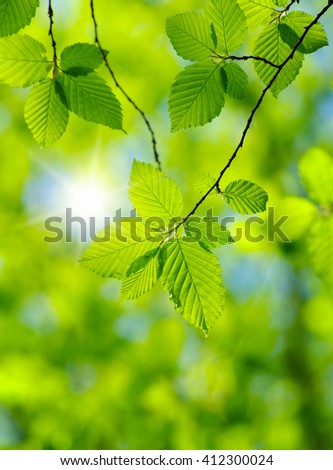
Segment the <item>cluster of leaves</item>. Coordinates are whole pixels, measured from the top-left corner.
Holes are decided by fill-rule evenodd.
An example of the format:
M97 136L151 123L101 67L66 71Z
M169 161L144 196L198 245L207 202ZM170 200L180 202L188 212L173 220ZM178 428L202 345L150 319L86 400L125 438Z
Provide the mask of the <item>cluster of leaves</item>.
M167 18L166 30L173 46L179 56L195 63L186 67L176 78L171 90L169 100L169 110L172 131L203 125L211 121L220 114L225 102L225 94L236 99L244 99L248 84L248 76L232 54L237 52L244 44L248 28L260 26L262 29L255 42L252 54L255 69L259 77L266 86L270 83L279 66L286 60L298 43L305 29L314 20L313 16L304 12L287 10L288 0L210 0L205 14L190 11ZM285 65L272 85L270 89L275 97L296 78L302 66L304 54L309 54L328 44L327 37L322 25L318 23L313 26L295 52L291 60ZM239 61L250 56L238 56Z
M315 23L304 39L299 41L306 29L314 20L313 16L301 11L291 11L287 0L210 0L206 13L189 12L173 16L167 20L167 33L175 49L180 56L195 63L188 66L177 76L170 93L169 104L172 131L206 124L219 115L224 105L226 94L235 99L243 99L246 95L249 77L237 61L252 58L259 77L275 97L296 78L302 66L304 54L309 54L328 44L326 34L321 24ZM224 303L224 291L221 266L211 250L233 242L230 233L213 218L182 217L183 201L180 190L176 183L151 165L134 161L131 174L129 196L141 219L131 218L115 222L103 230L85 253L81 261L89 269L102 276L122 279L122 299L135 299L152 289L160 278L176 308L189 323L208 333L222 314ZM30 23L39 4L39 0L7 0L0 3L0 81L13 87L32 87L27 98L24 115L28 126L37 142L43 146L49 146L62 136L67 127L70 111L87 120L122 131L122 112L120 104L108 85L96 72L106 57L95 44L77 43L65 48L58 59L52 33L53 16L50 12L50 33L53 45L53 57L48 61L44 45L29 36L16 33ZM323 250L322 233L333 233L333 197L329 182L333 172L331 163L321 154L321 166L314 168L310 156L301 162L301 172L305 186L318 208L307 202L297 202L307 208L312 229L310 248L315 255L317 271L323 274L332 269L332 263L327 263L327 249ZM261 187L251 182L242 180L233 181L222 190L210 175L203 175L196 182L199 191L204 193L203 200L214 189L234 211L244 215L265 211L268 197ZM261 27L251 56L235 56L238 50L243 51L248 28ZM147 232L147 223L151 229L152 218L157 225ZM322 173L314 178L316 170Z
M215 218L189 218L184 224L181 216L183 209L183 200L181 192L177 184L150 164L134 161L130 179L129 196L141 220L126 218L113 224L102 231L84 254L81 261L84 266L102 276L122 279L122 299L135 299L152 289L161 277L163 286L167 289L175 307L190 324L200 328L207 334L221 315L224 307L224 290L222 280L222 272L218 260L211 250L233 242L231 235ZM267 194L260 187L247 181L238 180L229 184L222 193L227 203L234 209L242 213L254 213L266 210ZM149 225L155 221L157 226L147 232L147 224L150 219Z
M325 280L329 285L333 286L333 188L332 184L333 178L333 158L323 150L319 148L312 148L304 155L300 161L299 168L299 173L304 187L309 197L288 197L281 201L278 207L279 214L289 215L289 219L285 225L285 230L291 239L294 240L305 238L307 246L309 258L317 274Z
M119 102L107 84L95 71L103 62L103 57L98 47L92 44L82 43L73 44L62 51L59 63L54 60L48 60L45 46L30 36L16 33L30 23L35 14L39 0L8 0L0 3L0 81L13 87L32 87L28 95L24 113L26 122L36 141L42 146L49 146L62 136L67 127L70 110L85 120L105 125L114 129L122 130L122 110Z

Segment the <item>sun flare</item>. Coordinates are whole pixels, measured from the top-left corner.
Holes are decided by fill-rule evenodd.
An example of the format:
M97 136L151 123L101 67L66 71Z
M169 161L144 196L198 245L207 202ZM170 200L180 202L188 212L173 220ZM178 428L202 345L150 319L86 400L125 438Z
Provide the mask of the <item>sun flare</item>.
M102 184L90 179L86 180L82 179L71 182L70 187L65 191L64 198L64 202L67 208L71 208L73 216L78 216L88 220L91 217L104 217L108 215L110 211L111 200L111 191L106 189Z

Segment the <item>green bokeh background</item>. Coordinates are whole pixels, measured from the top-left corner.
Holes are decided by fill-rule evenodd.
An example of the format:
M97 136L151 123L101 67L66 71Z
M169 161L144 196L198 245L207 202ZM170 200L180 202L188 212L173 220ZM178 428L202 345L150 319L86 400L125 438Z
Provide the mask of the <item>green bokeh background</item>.
M333 293L313 274L303 244L251 243L243 241L216 251L224 271L227 299L224 316L207 339L180 318L160 285L138 301L120 303L119 281L101 279L83 269L77 261L86 247L76 239L71 243L46 244L43 240L45 218L67 208L66 186L91 174L108 188L108 214L112 216L117 208L130 209L126 189L133 158L152 163L149 137L141 119L115 89L124 109L124 126L129 135L91 124L72 115L67 133L54 147L43 151L33 140L22 117L26 90L0 86L0 449L333 449ZM137 0L121 1L96 0L96 13L104 47L110 50L110 59L120 82L149 115L157 134L164 170L179 183L184 194L186 209L190 210L199 197L192 185L198 172L218 173L233 150L262 87L248 62L244 66L250 76L250 91L244 103L229 99L221 116L205 127L170 135L167 102L168 88L185 62L177 58L164 31L165 18L181 11L205 7L205 0ZM277 99L268 96L256 118L243 151L225 178L225 183L241 178L255 181L268 191L272 207L285 195L304 195L297 174L297 161L309 147L320 146L333 153L332 45L307 58L299 79ZM54 0L55 33L59 51L74 42L94 40L88 1ZM34 23L24 31L45 43L51 56L46 2L43 0ZM231 213L214 197L209 203L220 217ZM324 0L302 2L304 8L315 13L325 4ZM323 20L333 45L333 12Z

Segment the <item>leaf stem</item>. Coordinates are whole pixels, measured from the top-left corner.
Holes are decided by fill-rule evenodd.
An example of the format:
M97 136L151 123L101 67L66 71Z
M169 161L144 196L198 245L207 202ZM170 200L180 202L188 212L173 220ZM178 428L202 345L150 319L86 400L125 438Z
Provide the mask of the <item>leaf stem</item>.
M280 66L272 62L265 58L257 56L250 55L238 56L233 55L225 56L221 55L216 52L214 52L214 55L222 59L229 59L238 61L242 61L253 60L265 62L267 64L273 67L277 68Z
M151 138L151 143L155 162L161 172L162 167L157 147L157 141L155 133L149 120L146 114L136 103L128 94L119 82L111 66L106 53L101 44L99 37L98 28L98 24L96 19L95 10L94 0L90 0L90 5L91 15L94 26L94 33L95 37L94 40L100 51L105 65L116 87L120 90L123 95L127 100L141 116L150 134Z
M247 121L239 142L236 148L229 159L227 163L221 171L217 179L210 189L206 192L187 215L174 229L178 229L183 224L193 215L215 188L220 192L220 183L224 175L238 155L245 142L248 133L251 127L253 120L263 101L266 95L284 68L294 56L298 48L302 43L311 28L317 24L322 16L326 13L333 4L333 0L328 0L327 5L321 10L310 24L305 28L303 33L294 47L288 56L277 68L276 72L268 84L263 90ZM295 3L296 0L290 3Z
M53 78L55 78L57 73L58 64L57 53L57 47L55 39L53 30L54 20L54 14L52 6L52 0L48 0L48 9L49 25L49 29L48 34L51 38L51 42L53 50Z

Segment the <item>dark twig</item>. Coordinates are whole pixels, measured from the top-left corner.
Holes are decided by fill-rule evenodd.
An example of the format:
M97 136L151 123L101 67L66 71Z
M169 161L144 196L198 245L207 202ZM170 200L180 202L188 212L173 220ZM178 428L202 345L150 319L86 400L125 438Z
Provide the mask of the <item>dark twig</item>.
M225 57L232 60L244 60L242 61L250 60L261 61L273 67L278 68L280 66L272 62L265 58L257 56L250 55L248 56L231 56Z
M300 0L291 0L289 4L288 4L284 10L285 13L289 11L292 6L296 3L298 3L299 5Z
M248 119L240 140L235 150L224 167L221 171L218 178L212 186L202 197L195 206L182 221L174 228L177 229L189 219L197 210L211 193L216 189L220 192L220 183L224 175L238 155L238 154L244 143L254 118L266 95L284 68L294 56L298 48L302 43L308 33L315 24L317 24L320 19L328 10L333 4L333 0L328 0L327 5L321 10L310 24L305 28L303 33L289 55L278 67L277 71L262 92L255 106L252 110Z
M58 68L57 61L57 47L53 31L54 20L53 19L54 14L52 6L52 0L49 0L48 5L49 26L49 30L48 33L51 38L51 40L53 51L53 78L55 78L57 71L57 66Z
M115 85L121 92L127 100L135 109L142 117L149 132L151 137L151 142L155 161L158 166L159 170L161 170L161 163L159 155L157 148L157 142L156 138L155 133L145 113L134 101L127 93L124 88L120 85L110 64L106 53L101 44L99 37L98 30L98 26L95 13L94 0L90 0L90 5L91 15L93 22L94 26L95 42L98 47L100 51L105 65L112 78Z

